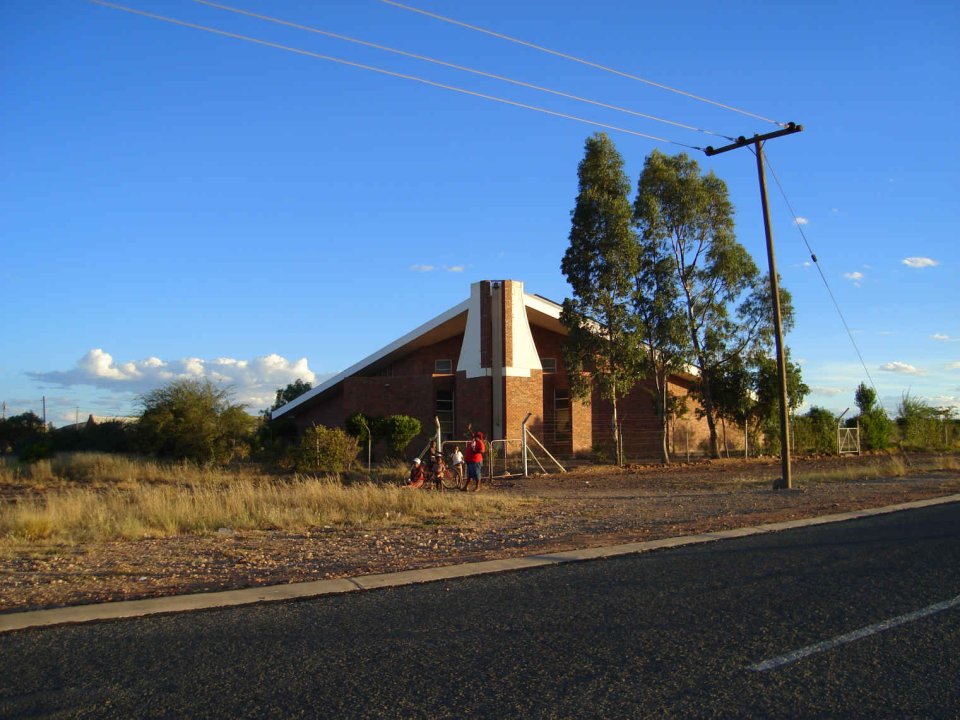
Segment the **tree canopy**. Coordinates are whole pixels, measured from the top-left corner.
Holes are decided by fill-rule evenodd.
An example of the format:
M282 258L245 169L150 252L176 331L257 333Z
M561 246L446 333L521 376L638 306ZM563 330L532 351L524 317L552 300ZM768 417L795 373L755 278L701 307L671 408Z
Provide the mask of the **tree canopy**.
M311 383L298 378L298 379L284 387L276 389L275 401L273 405L270 409L275 410L279 408L312 389Z
M245 456L249 449L248 440L256 420L245 412L244 405L231 403L231 390L218 387L208 380L180 379L171 382L140 397L142 412L138 424L139 441L143 450L160 456L203 463L225 463L236 456Z
M563 347L564 360L570 374L572 392L579 397L588 397L595 384L602 398L612 401L613 412L611 418L618 462L622 462L616 402L641 378L640 355L637 328L631 305L639 259L637 242L632 226L632 212L628 196L631 185L623 169L623 161L610 139L602 132L586 140L584 157L578 168L579 190L572 216L568 247L563 257L561 269L572 289L572 297L564 299L560 320L569 332Z
M701 399L710 434L710 453L716 458L719 454L713 391L717 376L723 366L737 358L758 357L761 349L770 343L773 319L768 309L769 284L745 248L736 240L733 219L734 212L725 183L712 173L701 174L698 164L682 153L672 157L655 150L647 159L640 177L634 207L635 219L648 252L667 257L682 309L689 361L699 370ZM792 306L788 293L781 291L784 326L792 323Z

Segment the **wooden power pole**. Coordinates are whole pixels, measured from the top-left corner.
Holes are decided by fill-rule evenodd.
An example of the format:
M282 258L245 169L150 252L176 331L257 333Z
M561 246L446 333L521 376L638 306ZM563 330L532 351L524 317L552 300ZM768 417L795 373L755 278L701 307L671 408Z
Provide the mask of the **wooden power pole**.
M774 482L774 489L792 489L792 479L790 459L789 412L787 387L786 364L782 327L779 288L772 233L769 214L762 147L767 140L803 131L802 126L791 122L783 129L760 136L756 135L749 139L741 135L733 144L715 149L709 145L705 150L706 155L711 156L750 145L754 145L757 164L769 270L777 366L779 379L780 401L781 463L782 477Z

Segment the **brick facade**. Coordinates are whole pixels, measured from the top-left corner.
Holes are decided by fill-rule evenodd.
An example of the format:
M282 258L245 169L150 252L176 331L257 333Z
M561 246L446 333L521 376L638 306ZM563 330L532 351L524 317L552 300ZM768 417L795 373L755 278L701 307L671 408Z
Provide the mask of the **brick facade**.
M357 410L369 416L408 415L419 419L424 430L408 447L416 453L435 432L434 418L438 413L438 393L453 393L453 439L463 438L468 426L482 430L491 440L498 425L506 439L519 439L523 418L531 412L527 426L556 457L591 454L597 447L612 450L611 405L596 396L584 402L572 397L562 355L563 330L558 321L560 307L535 296L526 296L517 281L485 282L474 284L470 300L422 327L422 335L410 334L367 360L361 368L318 387L289 409L289 416L301 429L316 423L338 428ZM649 382L640 383L617 407L624 430L624 448L628 458L659 458L659 422L653 410ZM671 423L670 441L673 453L700 452L707 428L693 411L693 399L687 399L692 409L681 419ZM679 378L670 387L676 395L687 396L689 382ZM544 357L552 361L546 370L539 368ZM470 322L469 313L476 312L480 322ZM472 326L479 336L467 337ZM503 405L497 422L498 402ZM438 360L446 362L436 372ZM494 339L494 329L503 334ZM738 444L742 448L742 432Z

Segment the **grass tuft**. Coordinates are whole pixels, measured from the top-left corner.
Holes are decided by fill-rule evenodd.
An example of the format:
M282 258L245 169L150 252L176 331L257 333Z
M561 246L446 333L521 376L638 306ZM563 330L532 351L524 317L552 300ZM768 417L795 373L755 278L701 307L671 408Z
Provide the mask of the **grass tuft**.
M533 502L494 494L475 495L406 490L396 485L352 479L348 485L338 479L297 476L288 481L255 474L232 473L176 465L167 467L170 475L144 461L103 462L101 458L74 458L56 459L48 469L40 470L44 481L72 479L72 485L49 488L0 501L0 545L39 543L75 543L214 533L219 529L301 531L320 526L375 529L401 525L416 526L443 524L478 516L511 515Z

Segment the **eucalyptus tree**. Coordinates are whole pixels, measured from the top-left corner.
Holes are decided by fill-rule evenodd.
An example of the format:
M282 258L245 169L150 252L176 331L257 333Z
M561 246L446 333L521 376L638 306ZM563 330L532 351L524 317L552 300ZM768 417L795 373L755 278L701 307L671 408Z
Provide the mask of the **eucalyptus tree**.
M710 454L719 458L718 438L713 393L714 378L731 359L757 352L760 347L768 344L772 330L772 318L767 305L768 283L747 251L735 238L732 206L725 183L712 173L701 175L698 164L683 154L669 156L655 150L646 160L639 182L634 207L635 220L644 238L653 245L658 244L671 259L674 278L683 308L691 362L699 372L699 389L710 436ZM782 291L783 323L788 327L792 319L792 307L788 293Z
M638 265L634 280L634 293L632 299L632 309L643 353L642 362L644 373L653 382L652 399L655 413L659 423L661 461L668 465L670 461L669 434L669 419L678 408L678 399L669 392L669 377L685 369L687 365L686 359L689 342L685 332L684 314L677 285L673 279L672 259L664 250L663 244L643 233L638 238Z
M623 462L622 443L617 414L617 403L640 379L643 371L637 329L632 307L634 280L638 270L638 247L632 225L632 211L629 198L630 182L623 170L623 160L610 139L603 132L586 139L584 156L578 167L579 187L569 235L569 245L562 260L561 269L572 289L572 297L564 299L560 320L569 332L562 348L573 395L582 398L589 397L594 387L612 404L612 429L618 464Z

